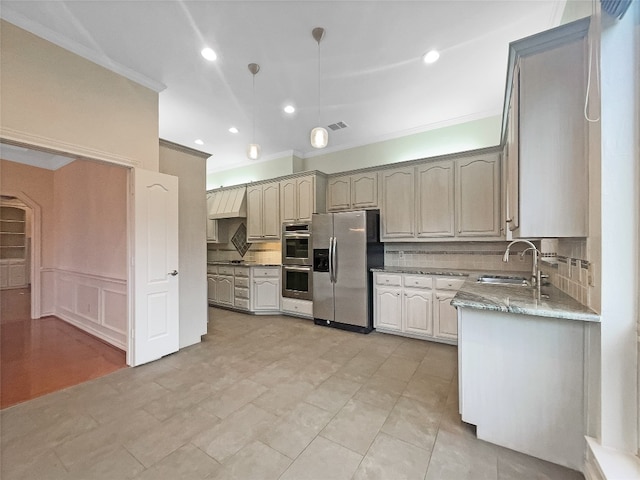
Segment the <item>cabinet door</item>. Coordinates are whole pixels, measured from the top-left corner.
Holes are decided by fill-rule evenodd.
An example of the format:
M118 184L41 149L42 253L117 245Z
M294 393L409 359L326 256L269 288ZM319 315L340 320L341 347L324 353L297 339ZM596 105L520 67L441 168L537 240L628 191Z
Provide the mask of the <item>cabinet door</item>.
M500 236L500 214L499 195L500 191L499 178L499 159L497 155L479 158L461 159L456 161L455 179L456 183L456 202L457 236Z
M333 211L348 210L351 208L350 199L350 176L334 177L330 179L327 184L327 193L328 197L327 206L327 211Z
M377 172L371 172L369 173L355 174L351 176L351 206L353 209L368 208L373 208L378 206L378 177Z
M213 243L218 242L218 220L214 219L207 219L207 242Z
M397 288L375 287L375 304L374 327L392 330L401 331L402 327L402 310L401 295L402 289Z
M253 280L253 286L251 296L252 305L252 310L258 311L263 310L279 310L280 289L279 280L278 278L262 278Z
M418 200L417 205L417 237L448 237L454 235L454 221L455 217L454 204L454 161L441 161L427 164L416 168Z
M282 222L290 222L295 221L298 219L296 179L288 179L280 182L280 199Z
M584 108L586 85L585 39L579 40L539 53L523 57L520 64L519 129L519 145L520 153L519 226L518 237L579 237L588 235L588 188L587 123L584 117ZM540 193L544 184L544 194Z
M436 298L435 302L434 335L435 337L453 340L457 340L458 327L457 318L457 309L449 304L455 295L455 292L445 292L436 290L435 294Z
M383 196L382 200L381 233L382 239L407 238L412 238L415 236L414 175L414 168L409 168L385 171L382 174L382 184Z
M262 237L263 233L262 225L263 221L262 200L263 193L261 184L256 186L249 186L247 189L247 238L250 240Z
M298 221L311 221L312 215L315 211L315 182L313 176L310 176L297 179L296 200Z
M216 282L215 277L211 276L207 276L207 295L208 301L213 302L217 301L216 300Z
M404 289L403 297L404 331L411 333L425 335L432 335L433 330L432 307L432 290L426 290Z
M263 238L270 239L279 239L281 234L280 210L279 203L280 198L279 187L279 182L275 183L263 185Z
M216 283L216 301L222 305L226 305L233 306L234 304L235 289L234 288L234 280L232 276L218 276Z
M519 91L520 87L519 83L519 70L517 66L514 72L514 76L510 106L508 112L509 117L507 125L506 152L506 172L507 176L506 183L506 221L510 231L516 230L519 226L519 142L518 138L519 134Z

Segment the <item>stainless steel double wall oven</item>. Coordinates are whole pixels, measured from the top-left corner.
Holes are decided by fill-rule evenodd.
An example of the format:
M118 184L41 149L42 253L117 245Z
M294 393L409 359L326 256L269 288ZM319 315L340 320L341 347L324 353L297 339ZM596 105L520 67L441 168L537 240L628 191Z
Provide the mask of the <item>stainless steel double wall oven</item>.
M312 280L313 278L312 269L313 265L312 250L312 231L310 223L284 223L282 229L282 296L285 297L306 300L312 300L313 290Z

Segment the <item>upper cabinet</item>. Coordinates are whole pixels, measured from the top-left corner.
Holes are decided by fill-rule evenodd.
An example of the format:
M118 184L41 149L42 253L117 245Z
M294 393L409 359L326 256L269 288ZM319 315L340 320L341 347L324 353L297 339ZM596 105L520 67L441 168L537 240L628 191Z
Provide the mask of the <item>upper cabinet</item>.
M587 33L590 19L583 19L512 43L510 47L509 70L510 88L506 96L503 131L507 154L506 223L514 238L565 237L579 237L588 235L588 182L587 123L584 112L587 89Z
M499 156L496 154L466 159L459 159L455 161L456 227L457 236L474 237L500 236L500 173Z
M279 239L281 230L280 209L280 182L270 182L247 186L247 241L251 242L262 241L273 241Z
M363 172L347 175L340 175L330 177L327 183L327 211L334 211L353 210L371 208L377 208L378 204L378 172Z
M492 239L501 237L500 220L500 155L496 151L478 155L424 162L412 167L385 170L380 173L382 194L381 211L381 236L384 241L423 241L443 239L463 240L469 237Z
M382 194L381 217L381 240L410 239L415 237L415 180L414 173L415 167L386 170L381 173Z
M280 181L280 195L281 217L282 222L311 221L312 213L323 213L325 210L325 177L317 174L311 174L298 177L286 178Z
M450 160L430 163L416 167L416 178L418 187L417 210L417 237L454 237L454 164Z

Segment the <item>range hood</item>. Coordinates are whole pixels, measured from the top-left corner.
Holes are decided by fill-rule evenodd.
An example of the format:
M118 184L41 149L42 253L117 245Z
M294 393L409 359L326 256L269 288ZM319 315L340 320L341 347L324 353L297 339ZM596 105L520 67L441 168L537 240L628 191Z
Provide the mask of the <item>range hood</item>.
M208 219L215 219L246 217L246 186L224 189L207 192L207 201Z

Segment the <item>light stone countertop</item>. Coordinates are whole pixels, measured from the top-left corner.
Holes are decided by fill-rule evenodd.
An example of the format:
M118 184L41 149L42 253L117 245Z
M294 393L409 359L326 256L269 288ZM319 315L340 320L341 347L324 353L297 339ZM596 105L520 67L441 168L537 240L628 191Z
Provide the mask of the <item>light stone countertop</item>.
M452 269L446 268L422 267L394 266L386 266L382 267L369 269L373 272L408 274L436 275L451 276L466 276L474 272L467 270Z
M475 273L470 275L451 302L451 305L457 307L528 315L581 321L600 322L600 316L590 309L555 287L550 285L541 287L540 297L536 288L504 285L495 285L478 283L477 279L480 274Z
M426 267L385 266L371 269L372 272L457 276L467 276L465 282L450 304L456 307L521 314L544 317L595 322L600 322L600 316L557 288L550 285L541 287L539 299L535 287L526 287L477 283L477 279L480 275L493 274L530 277L530 272L481 271Z

